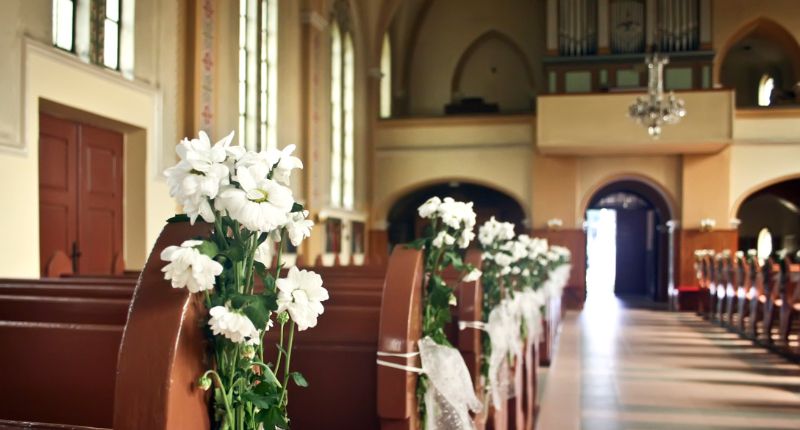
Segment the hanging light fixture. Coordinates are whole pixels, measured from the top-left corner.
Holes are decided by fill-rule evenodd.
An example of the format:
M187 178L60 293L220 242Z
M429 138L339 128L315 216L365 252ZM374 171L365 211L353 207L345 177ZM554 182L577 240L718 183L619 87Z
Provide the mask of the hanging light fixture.
M654 139L659 137L661 133L661 125L666 124L676 124L686 115L686 111L683 100L676 98L672 91L665 99L663 87L663 66L669 63L669 58L655 53L645 59L648 69L648 97L638 97L635 103L629 107L629 116L641 124L647 127L649 135Z

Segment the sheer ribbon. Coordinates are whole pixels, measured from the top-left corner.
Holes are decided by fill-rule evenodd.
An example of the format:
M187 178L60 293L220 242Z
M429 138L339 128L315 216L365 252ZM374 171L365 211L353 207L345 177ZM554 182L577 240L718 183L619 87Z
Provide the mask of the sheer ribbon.
M429 385L424 399L427 413L426 420L426 428L430 430L473 430L474 426L469 411L478 412L482 409L482 404L476 395L467 366L458 350L452 347L437 344L429 337L425 337L418 342L419 352L399 353L378 352L378 357L390 357L407 358L420 355L421 368L393 363L380 359L376 360L377 364L384 366L427 375L429 381Z

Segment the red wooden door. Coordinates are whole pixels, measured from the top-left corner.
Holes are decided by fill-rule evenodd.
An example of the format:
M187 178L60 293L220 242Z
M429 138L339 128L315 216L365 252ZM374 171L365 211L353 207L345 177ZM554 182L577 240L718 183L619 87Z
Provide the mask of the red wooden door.
M40 148L39 159L40 199L40 260L43 275L47 263L56 251L61 251L73 259L73 270L78 274L111 274L115 258L122 253L122 241L123 143L122 134L40 114Z
M115 256L122 253L122 218L123 166L122 162L123 152L123 139L121 134L107 130L85 125L80 125L79 157L78 220L78 244L81 254L77 266L77 272L81 274L111 274Z
M77 243L78 159L78 124L40 114L39 162L39 205L40 227L40 260L41 274L45 273L46 265L57 251L61 251L68 256L72 255L73 244Z

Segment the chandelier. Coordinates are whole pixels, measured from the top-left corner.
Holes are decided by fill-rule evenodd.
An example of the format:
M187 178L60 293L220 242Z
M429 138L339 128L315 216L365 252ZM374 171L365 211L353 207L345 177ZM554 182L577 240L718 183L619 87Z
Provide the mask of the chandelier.
M676 124L686 115L686 111L683 100L676 98L672 91L665 99L663 87L663 66L669 63L669 58L655 53L645 59L648 69L648 97L637 97L636 102L629 107L629 117L633 118L638 123L647 127L649 135L654 139L659 137L661 133L661 125L666 124Z

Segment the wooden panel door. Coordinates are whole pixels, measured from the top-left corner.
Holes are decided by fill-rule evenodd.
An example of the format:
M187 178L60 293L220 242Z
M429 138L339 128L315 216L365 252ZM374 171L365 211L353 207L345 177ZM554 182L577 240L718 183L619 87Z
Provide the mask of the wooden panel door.
M79 156L78 225L78 242L81 253L77 266L77 272L81 274L111 274L115 258L122 253L123 203L122 197L123 189L123 139L120 133L81 124L80 129Z
M642 295L646 292L647 222L647 210L617 210L617 224L615 294L622 295Z
M72 122L40 114L39 155L39 206L40 228L40 260L41 274L45 273L46 265L58 250L68 256L72 255L73 245L77 242L78 193L77 189L78 161L78 126Z

